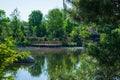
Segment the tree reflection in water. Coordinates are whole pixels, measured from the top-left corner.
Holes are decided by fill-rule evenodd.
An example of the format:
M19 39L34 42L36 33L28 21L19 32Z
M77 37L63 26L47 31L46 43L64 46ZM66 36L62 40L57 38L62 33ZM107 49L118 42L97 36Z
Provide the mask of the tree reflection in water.
M73 74L73 70L74 71L76 66L79 61L79 54L75 52L68 54L64 53L58 54L54 54L54 57L53 55L49 55L47 56L48 64L48 72L50 76L51 79L54 80L58 79L59 80L59 79L62 80L68 80L68 77L70 79L71 77L71 80L75 80L72 78L74 78L72 74Z
M51 52L51 50L48 54L48 51L43 53L42 51L42 55L40 55L41 53L39 52L39 56L36 52L37 55L35 55L33 54L34 57L36 62L35 63L34 65L28 68L28 70L32 76L40 76L41 73L42 75L42 70L43 68L46 72L47 71L49 75L49 78L53 80L60 79L65 79L70 78L70 75L71 77L73 73L76 67L76 66L79 62L79 56L81 52L80 51L82 50L77 50L77 49L73 51L65 50L59 51L59 52L57 51L53 52L55 51ZM46 63L47 69L44 69L45 68L44 63L45 65L45 58L47 63L47 65Z
M15 76L16 78L17 71L21 68L26 69L33 64L25 63L14 63L16 64L13 64L9 65L3 67L5 68L0 67L0 80L14 80Z
M10 73L14 78L16 80L23 80L27 79L24 77L29 77L29 80L105 80L109 80L108 78L115 78L119 78L119 73L120 75L119 71L116 72L115 68L105 67L107 68L101 68L97 61L92 57L91 57L86 54L81 54L81 50L75 49L71 50L65 49L60 50L54 49L56 50L52 49L54 50L39 50L35 52L34 50L32 53L33 58L34 56L35 62L35 63L31 65L21 64L15 64L11 66L9 66L2 70L2 68L0 68L0 80L2 80L4 76L6 73ZM26 74L21 76L16 74L20 71L21 69L20 74L24 74L22 73L27 72ZM111 76L111 75L115 75L118 74L118 76L116 77ZM105 79L106 75L109 77ZM109 79L112 80L116 80L118 79ZM110 71L112 71L113 72L109 74ZM12 77L10 77L11 79L9 80L12 80ZM43 77L47 77L45 78L43 79ZM97 75L96 73L97 71ZM19 78L16 78L17 77Z
M35 62L36 61L34 65L28 68L28 70L32 76L37 76L35 77L40 76L40 74L41 74L44 63L45 56L36 56L35 58Z

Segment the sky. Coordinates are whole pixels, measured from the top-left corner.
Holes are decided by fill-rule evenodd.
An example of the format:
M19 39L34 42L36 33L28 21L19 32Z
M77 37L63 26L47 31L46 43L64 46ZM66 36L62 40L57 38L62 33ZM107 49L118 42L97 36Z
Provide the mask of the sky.
M62 1L64 0L0 0L0 9L5 11L6 12L6 16L9 17L11 13L12 13L15 8L19 8L18 9L20 12L20 19L26 21L28 21L28 17L30 13L34 10L39 10L44 14L42 15L46 15L47 14L49 10L56 8L58 8L62 9L63 7L63 2Z

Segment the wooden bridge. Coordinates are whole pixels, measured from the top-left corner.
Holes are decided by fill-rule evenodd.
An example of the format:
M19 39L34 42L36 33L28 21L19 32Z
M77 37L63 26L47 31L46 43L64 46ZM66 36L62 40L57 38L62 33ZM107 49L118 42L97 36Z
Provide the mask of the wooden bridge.
M36 47L62 47L62 44L30 44L27 46Z
M32 41L31 44L27 45L29 46L34 47L62 47L62 42L60 41Z

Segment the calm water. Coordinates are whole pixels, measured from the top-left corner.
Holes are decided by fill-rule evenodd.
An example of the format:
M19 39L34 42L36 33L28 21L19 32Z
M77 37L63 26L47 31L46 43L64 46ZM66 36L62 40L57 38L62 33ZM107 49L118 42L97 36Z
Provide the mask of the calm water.
M76 71L80 66L79 58L81 54L82 48L78 47L72 48L34 48L31 47L27 48L20 48L20 50L26 50L30 51L32 55L35 60L35 63L33 64L16 64L12 66L9 67L6 72L6 76L10 76L10 75L14 77L15 80L71 80L69 79L73 80L72 77L74 77L74 74Z

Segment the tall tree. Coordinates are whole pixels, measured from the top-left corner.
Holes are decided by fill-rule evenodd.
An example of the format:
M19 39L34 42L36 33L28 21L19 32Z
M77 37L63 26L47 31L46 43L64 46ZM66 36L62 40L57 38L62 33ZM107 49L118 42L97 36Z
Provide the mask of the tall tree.
M1 34L3 26L2 27L3 20L5 17L5 12L2 10L0 10L0 34Z
M33 27L34 29L36 25L36 30L37 30L36 34L39 36L38 32L39 33L40 26L42 19L43 15L41 11L39 10L36 10L32 11L32 12L29 16L29 27L31 35L33 35Z
M18 56L20 58L25 57L26 53L25 52L21 52L17 51L17 50L14 44L15 40L14 42L13 38L10 33L11 33L12 29L11 31L9 23L10 23L10 22L9 18L6 17L5 12L6 11L0 10L0 79L7 79L5 75L4 74L5 69L6 71L6 67L13 63L16 59L17 61ZM18 37L20 37L19 35ZM19 54L16 54L17 53Z
M23 30L24 32L22 24L20 20L20 14L19 16L20 13L17 8L15 9L14 10L11 14L11 20L9 26L11 27L12 33L13 38L16 40L17 44L21 44L24 40L24 37Z
M37 33L35 34L40 37L45 37L46 35L46 24L47 22L44 18L41 22L41 24L39 28L39 29L36 30Z
M73 29L75 25L71 20L70 22L70 18L66 18L64 21L64 26L67 34L71 33L71 32Z
M102 80L112 80L113 77L117 77L115 76L118 75L120 76L119 71L120 65L119 61L120 63L120 45L118 45L120 42L120 24L119 26L120 20L120 1L118 0L66 0L71 4L72 8L66 9L66 10L69 14L73 20L74 20L78 23L89 23L88 27L89 26L95 27L93 28L96 30L101 30L100 33L100 40L97 42L91 42L87 43L87 48L86 50L89 55L90 56L94 57L99 63L99 71L101 72L96 72L99 74L96 74L102 76Z
M63 26L63 22L64 18L62 12L58 9L53 9L50 11L49 12L47 16L48 22L48 32L52 37L56 37L57 38L62 37L63 33L64 33Z
M5 17L5 13L4 10L0 10L0 25L2 21Z
M4 10L0 10L0 39L3 40L4 38L9 36L10 32L10 30L8 26L9 18L6 17L5 12Z
M71 18L78 22L82 21L83 23L83 21L86 22L94 22L96 23L105 22L110 24L111 22L112 24L117 22L119 20L120 14L119 15L120 11L120 1L118 0L67 0L67 2L71 4L72 8L71 10L69 7L69 10L65 9L70 13Z

